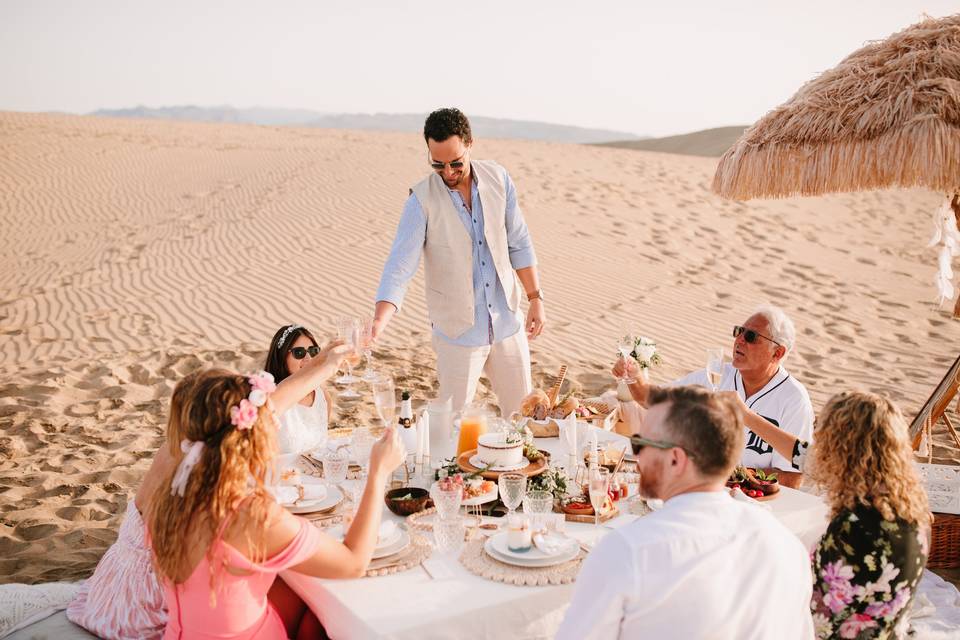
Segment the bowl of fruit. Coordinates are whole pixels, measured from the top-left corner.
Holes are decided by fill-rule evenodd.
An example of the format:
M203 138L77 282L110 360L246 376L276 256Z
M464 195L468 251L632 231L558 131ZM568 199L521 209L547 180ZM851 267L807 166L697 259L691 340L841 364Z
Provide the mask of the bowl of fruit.
M776 473L765 472L761 469L748 468L738 465L726 482L726 486L733 490L739 490L749 497L760 500L774 498L780 489Z

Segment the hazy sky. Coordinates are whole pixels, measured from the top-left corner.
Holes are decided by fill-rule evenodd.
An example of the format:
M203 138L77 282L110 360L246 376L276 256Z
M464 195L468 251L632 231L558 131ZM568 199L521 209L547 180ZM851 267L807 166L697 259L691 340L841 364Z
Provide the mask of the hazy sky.
M616 129L650 135L665 135L716 126L750 123L791 96L799 86L869 40L880 39L919 20L924 12L937 17L960 11L958 0L807 0L803 2L689 0L463 2L239 0L89 1L0 0L0 110L89 112L95 109L176 104L297 107L329 112L425 112L440 106L460 106L466 113Z

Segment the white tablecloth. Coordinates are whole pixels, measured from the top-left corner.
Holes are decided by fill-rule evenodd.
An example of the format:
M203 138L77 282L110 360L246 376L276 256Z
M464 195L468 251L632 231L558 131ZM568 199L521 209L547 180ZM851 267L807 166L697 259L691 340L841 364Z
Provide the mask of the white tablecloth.
M520 587L490 581L471 574L453 557L433 556L428 564L435 576L434 580L420 567L390 576L352 580L323 580L285 571L281 576L316 612L332 639L383 638L421 640L457 637L506 637L520 639L549 638L555 635L572 594L573 585L542 587ZM766 503L775 515L810 548L826 527L827 507L818 497L783 487L780 497ZM557 438L537 439L538 447L550 451L558 462L566 452ZM567 531L578 537L589 537L593 531L590 525L570 523ZM606 524L613 528L632 522L637 516L622 515ZM610 439L626 445L626 439L614 433L598 432L601 443ZM401 520L386 510L385 517Z

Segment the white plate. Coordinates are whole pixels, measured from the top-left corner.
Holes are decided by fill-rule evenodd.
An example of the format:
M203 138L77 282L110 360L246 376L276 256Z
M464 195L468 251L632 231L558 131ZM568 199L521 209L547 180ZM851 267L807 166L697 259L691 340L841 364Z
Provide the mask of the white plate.
M484 548L488 555L504 563L522 567L546 567L564 563L575 558L579 552L579 543L575 540L570 538L570 545L557 554L552 556L547 555L534 546L527 552L518 552L510 551L506 544L506 532L501 532L490 537L485 541Z
M526 468L530 464L529 460L524 457L521 463L515 465L503 467L491 467L486 471L504 472L515 471ZM468 460L469 464L479 469L484 469L487 465L480 459L479 455L475 455Z
M374 550L373 558L379 558L396 553L403 548L410 542L408 534L404 530L399 527L395 527L392 534L384 540L380 540ZM327 530L330 535L341 541L343 540L345 533L342 525L337 525ZM399 549L395 549L397 545L405 541L405 542Z
M399 553L408 547L411 541L409 536L406 531L398 529L399 535L397 539L393 544L375 549L372 555L372 559L379 559Z
M327 485L327 494L325 498L321 500L301 501L288 505L281 505L291 513L296 514L310 513L332 509L341 503L344 498L343 493L336 487L331 485ZM318 479L305 477L303 484L308 484L307 480L316 481L320 481Z

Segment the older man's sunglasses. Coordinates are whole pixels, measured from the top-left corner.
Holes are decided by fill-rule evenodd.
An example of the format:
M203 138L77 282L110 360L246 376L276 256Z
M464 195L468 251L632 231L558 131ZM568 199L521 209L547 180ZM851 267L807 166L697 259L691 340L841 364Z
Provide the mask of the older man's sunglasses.
M311 346L309 347L294 347L290 350L290 354L297 360L300 360L304 358L309 354L310 358L315 357L319 354L320 350L319 346Z
M748 329L742 326L735 326L733 330L733 337L735 338L742 335L747 343L752 344L756 342L758 338L763 338L779 346L783 346L776 341L769 337L750 329Z
M683 448L682 446L670 442L648 439L638 435L633 435L630 439L632 449L634 454L637 456L644 447L653 447L653 448L666 450L674 448Z

